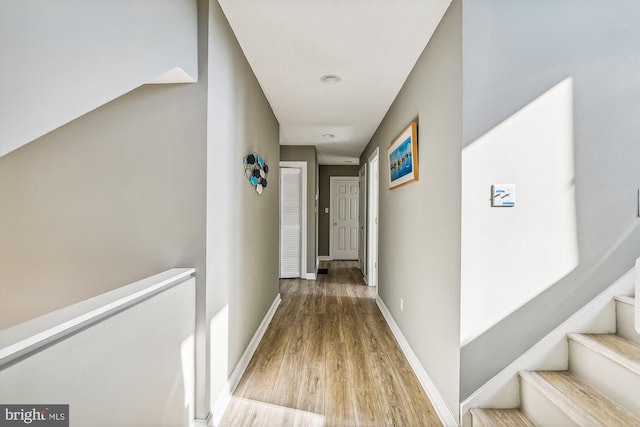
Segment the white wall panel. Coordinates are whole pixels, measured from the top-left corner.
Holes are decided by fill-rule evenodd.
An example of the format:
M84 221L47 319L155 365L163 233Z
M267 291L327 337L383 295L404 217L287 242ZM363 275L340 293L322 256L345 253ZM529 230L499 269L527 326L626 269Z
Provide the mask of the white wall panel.
M197 81L197 0L145 0L123 1L75 0L2 0L0 4L0 56L2 63L0 70L0 156L5 154L130 91L165 74L164 82Z

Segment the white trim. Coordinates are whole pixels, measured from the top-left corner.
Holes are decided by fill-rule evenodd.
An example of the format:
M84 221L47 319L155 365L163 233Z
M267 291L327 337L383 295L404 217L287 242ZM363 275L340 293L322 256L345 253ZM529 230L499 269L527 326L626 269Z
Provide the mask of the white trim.
M421 385L428 397L442 423L446 426L456 427L459 425L436 386L430 378L406 339L384 303L378 295L376 302L394 336L398 342L405 356L409 362Z
M330 176L330 206L329 210L330 214L329 221L329 246L330 258L334 260L333 234L334 236L334 222L333 218L334 212L334 198L333 185L334 181L338 180L342 180L356 182L359 184L359 176ZM358 201L359 204L359 198Z
M190 427L208 427L212 424L210 424L211 418L211 412L209 412L206 419L195 419L190 423Z
M232 395L247 367L276 311L281 301L280 294L277 294L272 304L253 336L230 376L212 409L209 423L213 426L218 426L231 399Z
M302 204L301 202L302 210L301 252L300 278L305 278L307 271L307 228L308 224L307 211L307 206L308 202L307 197L307 161L280 161L279 167L292 168L297 168L301 169L302 181Z
M220 423L225 412L231 400L232 394L229 386L229 382L227 381L217 399L215 403L211 409L211 415L207 426L213 427L217 427Z
M317 273L306 273L304 277L304 279L309 280L316 280L317 278Z
M640 258L637 258L635 265L636 274L635 283L635 296L640 298ZM635 303L635 329L637 333L640 333L640 302Z
M318 262L323 261L330 261L332 260L331 256L318 256Z
M233 392L237 386L248 365L271 321L281 301L279 292L274 299L271 306L265 315L261 323L257 329L248 345L229 378L230 390Z
M634 267L612 285L593 299L494 377L477 390L460 405L461 421L470 409L476 407L519 407L518 379L516 374L522 370L564 370L568 368L568 346L566 338L567 334L575 332L580 333L615 333L615 297L619 295L630 295L633 291L635 275Z
M363 227L362 236L362 240L358 242L359 246L358 247L358 266L365 278L367 274L367 231L368 233L367 220L368 211L367 204L367 189L368 185L367 164L366 161L359 170L358 175L358 180L364 172L364 185L361 185L359 190L364 202L362 206L358 205L359 213L359 217L363 216L363 224L358 225ZM362 264L360 261L360 253L362 253ZM358 235L360 238L360 231Z
M379 216L380 194L380 166L379 147L376 147L368 159L369 170L367 178L368 203L367 210L367 280L368 285L377 287L378 283L379 267ZM377 163L377 171L372 170L371 164L375 160ZM377 172L378 178L374 181L373 174ZM371 255L375 247L375 256ZM375 200L375 210L372 206ZM374 222L374 218L378 219L377 223ZM375 240L375 245L371 243Z
M135 305L186 281L195 275L195 268L174 268L72 305L6 329L0 332L0 367L10 363L15 360L33 353L50 343L68 337L77 331L95 324L115 314L126 310Z

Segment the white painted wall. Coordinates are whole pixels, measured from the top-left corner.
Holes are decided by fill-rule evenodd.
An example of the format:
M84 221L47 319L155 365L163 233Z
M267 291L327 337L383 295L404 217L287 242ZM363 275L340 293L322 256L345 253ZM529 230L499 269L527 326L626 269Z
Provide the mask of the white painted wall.
M463 215L462 223L463 243L462 252L461 341L463 345L472 340L569 273L577 266L578 262L573 133L573 82L570 77L555 85L463 149ZM491 208L490 185L500 183L516 184L516 206L511 208Z
M194 328L195 278L191 279L40 351L0 371L0 401L18 404L51 403L70 405L70 426L123 427L190 426L193 419L194 403Z
M458 417L459 394L460 250L461 150L462 96L461 91L462 1L454 0L400 92L361 157L360 164L365 163L375 147L380 147L379 260L379 293L418 359L442 396L453 416ZM388 190L388 172L387 147L410 122L418 119L418 129L420 181L394 190ZM404 311L400 310L400 298L404 299Z
M0 69L0 156L5 154L102 105L172 70L179 71L164 77L163 82L195 81L198 77L197 62L197 0L130 0L112 1L90 0L3 0L0 4L0 55L2 62Z
M637 25L640 5L634 0L619 1L614 9L606 0L583 2L568 0L538 2L477 0L464 3L463 93L462 296L461 396L462 400L628 270L640 252L640 221L637 215L637 189L640 182L640 129L637 125L640 109L640 29ZM514 183L518 187L516 208L490 208L490 185L497 183Z
M207 273L206 317L208 336L208 363L210 374L207 389L212 407L224 396L229 377L278 293L279 257L279 125L217 1L209 0L208 48L207 175L207 215L206 244ZM258 152L270 166L268 186L259 196L244 174L243 157L251 152Z

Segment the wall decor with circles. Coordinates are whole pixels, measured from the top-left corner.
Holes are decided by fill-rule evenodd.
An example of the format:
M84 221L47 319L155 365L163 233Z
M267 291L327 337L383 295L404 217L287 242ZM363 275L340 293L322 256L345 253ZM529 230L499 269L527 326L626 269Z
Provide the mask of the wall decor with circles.
M269 167L264 160L263 157L254 152L246 156L243 160L245 171L245 175L249 180L252 186L254 186L257 193L261 195L268 184L268 179Z

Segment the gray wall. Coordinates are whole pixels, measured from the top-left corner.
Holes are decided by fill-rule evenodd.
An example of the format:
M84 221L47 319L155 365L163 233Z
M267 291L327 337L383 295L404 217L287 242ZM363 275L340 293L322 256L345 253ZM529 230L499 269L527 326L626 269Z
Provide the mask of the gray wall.
M535 107L535 102L548 96L560 82L571 82L568 126L570 162L564 166L574 173L568 180L543 189L554 192L571 192L574 206L569 225L562 231L572 238L575 260L558 276L541 285L545 289L461 348L461 400L466 397L630 268L640 252L640 229L637 214L637 189L640 182L640 129L637 124L640 113L640 28L637 23L640 12L640 4L634 0L617 1L615 7L603 0L580 2L569 0L543 1L511 1L473 0L464 3L463 138L464 150L475 150L479 140L508 127L512 129L510 141L502 152L501 180L508 182L514 177L507 165L527 166L526 160L517 156L525 148L521 142L531 134L521 122ZM512 226L472 239L463 226L463 254L471 244L478 248L495 247L496 240L510 246L513 235L527 228L547 229L553 217L548 214L523 220L524 215L542 208L544 199L530 200L514 209L490 214L503 216L504 224L520 217ZM472 194L463 193L463 218L481 222L485 216L490 183L483 171L471 169L465 160L462 171L465 178L481 180L485 187L483 207L475 205ZM518 192L524 199L541 190L556 156L548 156L519 184ZM505 258L502 251L485 251L482 261L490 265L514 263L522 268L524 280L529 267L542 272L547 266L518 253ZM532 238L516 239L518 247L537 253L554 250L553 240ZM484 284L474 282L467 270L472 260L463 255L463 289ZM512 276L511 287L518 292L526 281ZM493 163L485 162L485 171L493 168ZM554 210L557 214L561 208L553 203Z
M207 272L207 323L209 344L207 361L210 365L210 404L214 405L241 356L278 293L279 248L279 125L217 1L210 0L209 8L208 131L207 154ZM251 152L260 153L271 167L268 188L259 196L244 174L243 157Z
M0 328L4 328L176 266L195 266L204 280L205 179L206 127L202 84L143 86L0 158L0 308Z
M360 163L366 162L375 147L380 147L379 268L379 295L387 306L430 377L439 390L453 415L457 418L459 401L460 240L461 150L462 97L461 28L462 9L460 0L454 0L377 131L361 156ZM418 119L418 129L420 181L394 190L388 190L388 163L385 149L409 123ZM400 311L400 298L404 299L404 311Z
M325 213L325 209L330 209L330 177L335 176L358 176L360 166L354 165L319 165L319 198L318 231L318 256L329 256L330 252L329 244L330 240L329 236L330 232L330 214Z
M280 146L280 160L285 161L307 161L307 269L307 273L316 273L316 265L317 243L316 238L318 231L316 201L315 197L318 192L318 164L315 146Z
M279 126L216 0L199 0L198 4L200 81L196 84L143 86L0 158L0 329L176 266L195 266L197 270L196 303L196 418L205 418L278 292L278 192ZM245 177L242 159L249 151L259 151L273 167L269 187L259 196Z

